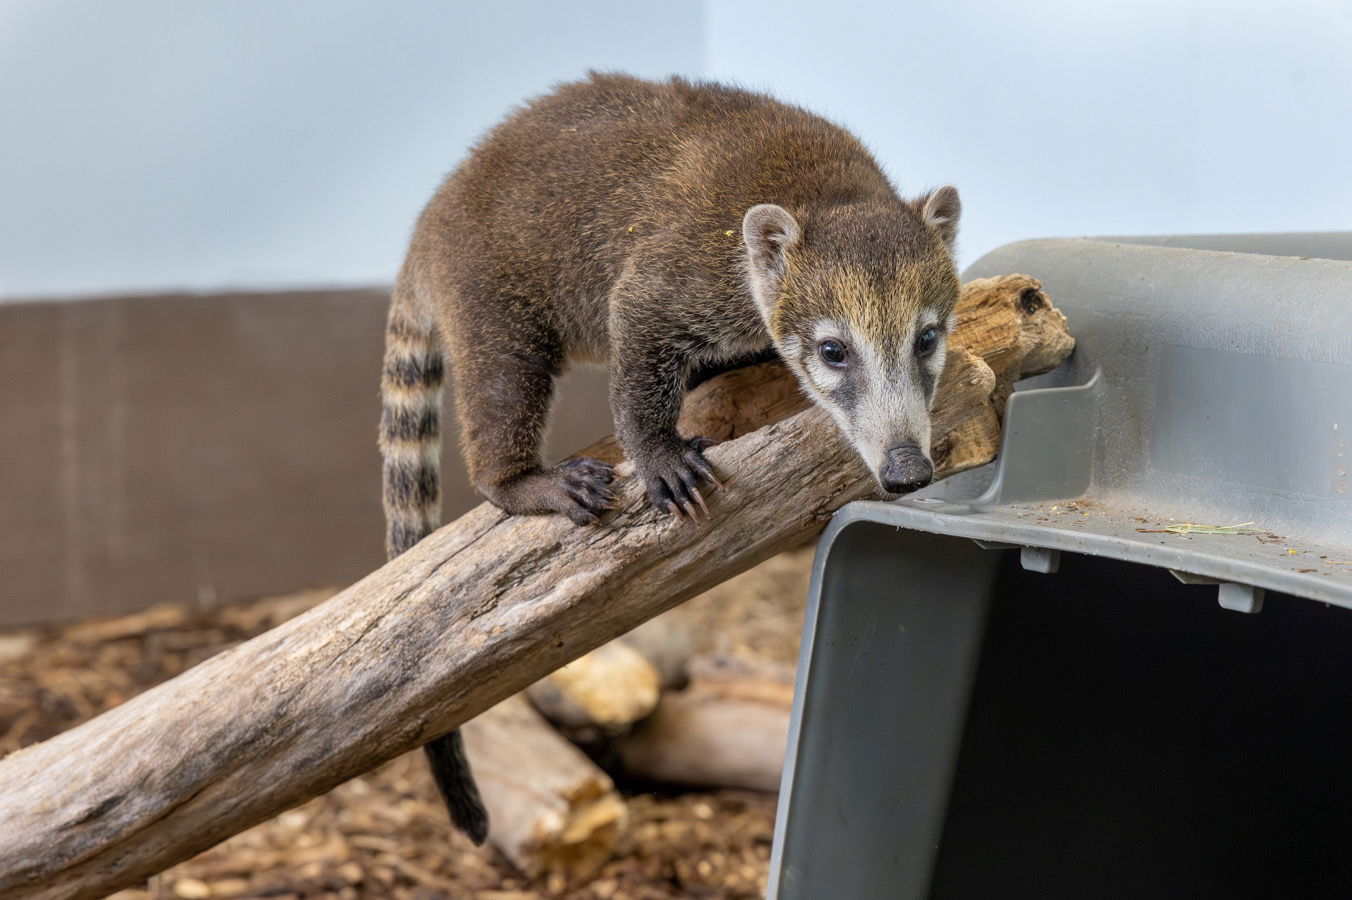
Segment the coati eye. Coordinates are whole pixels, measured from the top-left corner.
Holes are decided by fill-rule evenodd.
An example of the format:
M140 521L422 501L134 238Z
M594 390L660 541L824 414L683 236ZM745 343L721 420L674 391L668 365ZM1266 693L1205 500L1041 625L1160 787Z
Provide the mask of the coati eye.
M938 333L936 329L931 327L926 329L920 333L915 342L915 349L916 355L922 357L927 356L933 352L938 340Z
M846 364L848 356L847 350L840 342L833 340L824 340L818 346L818 351L822 359L830 366L839 368Z

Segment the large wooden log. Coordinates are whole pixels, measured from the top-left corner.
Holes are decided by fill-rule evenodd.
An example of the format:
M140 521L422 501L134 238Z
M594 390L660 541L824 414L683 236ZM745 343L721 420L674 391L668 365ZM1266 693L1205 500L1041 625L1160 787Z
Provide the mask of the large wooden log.
M711 516L701 523L674 520L649 507L627 464L619 468L617 511L600 527L580 529L558 516L512 517L483 504L327 602L62 735L0 761L0 897L96 897L143 879L221 840L446 732L589 650L820 529L839 506L874 492L874 482L823 411L805 407L791 379L775 366L729 373L705 385L688 401L683 429L727 441L707 454L728 485L710 496ZM969 284L936 406L934 456L940 476L993 459L1003 399L1014 379L1054 366L1073 346L1061 318L1024 275Z

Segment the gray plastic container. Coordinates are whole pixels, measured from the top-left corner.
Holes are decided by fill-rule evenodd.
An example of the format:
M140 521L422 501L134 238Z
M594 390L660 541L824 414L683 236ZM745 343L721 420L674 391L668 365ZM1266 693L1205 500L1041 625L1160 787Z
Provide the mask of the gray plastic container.
M1075 355L1057 371L1022 384L1009 403L1000 460L901 501L853 503L839 512L825 533L816 558L772 860L769 896L789 900L923 897L929 893L978 659L1003 549L1018 549L1024 569L1054 574L1065 551L1170 571L1183 583L1209 585L1223 608L1257 613L1266 591L1352 608L1352 545L1352 233L1037 240L1004 246L973 264L964 279L1019 271L1039 278L1078 339ZM1163 529L1185 522L1219 525L1254 523L1255 532L1229 535L1175 534Z

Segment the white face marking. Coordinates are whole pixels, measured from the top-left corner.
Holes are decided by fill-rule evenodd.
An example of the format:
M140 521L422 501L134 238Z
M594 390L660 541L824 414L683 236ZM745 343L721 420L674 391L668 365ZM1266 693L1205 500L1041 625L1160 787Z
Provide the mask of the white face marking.
M816 349L825 340L836 340L848 348L853 347L853 330L843 322L832 320L817 322L812 335L810 345L811 352L805 356L805 366L813 385L823 391L829 392L837 390L845 383L847 376L845 371L827 364ZM832 408L832 404L824 403L828 408Z
M816 403L830 412L875 476L881 470L889 449L914 440L928 456L931 437L930 401L916 367L922 367L937 384L945 359L947 328L932 312L924 311L910 326L895 358L886 358L876 344L841 320L823 320L815 325L807 349L793 336L781 342L780 351ZM816 349L826 340L835 340L846 347L849 358L845 367L830 366ZM929 357L917 361L914 348L916 337L929 327L940 332L939 342Z

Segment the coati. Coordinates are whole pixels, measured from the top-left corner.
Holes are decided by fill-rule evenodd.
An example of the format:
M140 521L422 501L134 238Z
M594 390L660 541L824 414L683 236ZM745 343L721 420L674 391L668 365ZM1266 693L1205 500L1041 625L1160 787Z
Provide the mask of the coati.
M562 513L580 526L596 524L612 502L612 466L589 458L548 465L539 453L555 379L571 361L606 364L616 432L653 505L679 518L697 517L717 476L702 454L709 441L675 430L683 395L692 377L773 350L848 437L886 492L908 492L930 481L930 407L960 286L951 254L961 205L955 188L946 185L915 201L902 200L858 138L818 116L757 93L676 78L658 84L620 75L593 75L528 103L487 134L437 191L420 216L394 290L387 330L380 440L389 556L402 553L435 528L439 520L440 389L449 363L469 478L488 500L513 514ZM488 822L455 731L425 748L454 822L477 842L484 840Z

